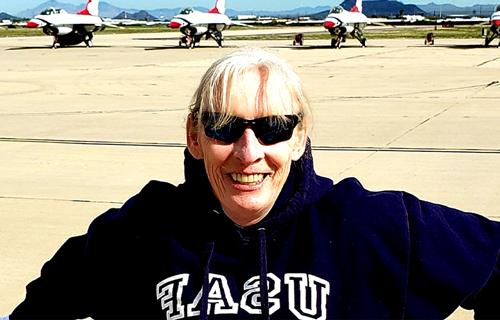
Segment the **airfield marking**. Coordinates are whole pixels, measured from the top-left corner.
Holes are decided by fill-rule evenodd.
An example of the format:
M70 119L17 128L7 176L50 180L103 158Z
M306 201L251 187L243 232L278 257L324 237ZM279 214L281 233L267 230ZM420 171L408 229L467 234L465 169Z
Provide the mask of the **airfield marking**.
M123 202L115 201L94 200L84 199L72 199L54 198L32 197L9 196L0 195L0 199L4 199L23 200L29 200L46 201L50 201L69 202L90 203L115 204L123 204Z
M467 154L500 154L500 149L490 148L451 148L417 147L396 147L384 146L380 147L354 146L335 146L313 145L311 150L318 151L341 152L380 152L427 153L444 153ZM186 148L186 143L170 142L140 142L120 141L98 140L63 139L35 138L0 137L0 142L34 143L47 144L65 144L80 145L105 146L147 147L170 148Z
M187 108L174 108L170 109L164 108L160 108L156 109L153 108L149 109L129 109L107 110L95 110L63 111L41 112L30 112L8 113L0 113L0 116L48 116L71 115L85 115L100 114L135 113L147 113L170 112L185 111Z

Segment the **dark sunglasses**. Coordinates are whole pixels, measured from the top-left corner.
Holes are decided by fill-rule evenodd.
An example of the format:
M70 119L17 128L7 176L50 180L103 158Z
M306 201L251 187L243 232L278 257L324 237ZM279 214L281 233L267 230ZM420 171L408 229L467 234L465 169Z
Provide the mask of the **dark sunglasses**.
M246 128L251 128L262 145L269 145L288 140L292 137L294 129L301 120L300 115L269 116L251 120L248 120L233 116L224 115L220 113L203 112L201 116L201 121L203 125L206 136L227 143L232 143L237 141L243 134ZM217 125L222 117L227 117L228 121L223 125Z

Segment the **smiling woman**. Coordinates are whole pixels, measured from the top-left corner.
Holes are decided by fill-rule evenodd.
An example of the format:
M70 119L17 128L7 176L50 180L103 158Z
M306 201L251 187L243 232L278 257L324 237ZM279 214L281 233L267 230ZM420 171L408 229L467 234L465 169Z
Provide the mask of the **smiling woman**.
M164 182L152 181L118 209L110 209L92 222L86 234L69 239L43 268L40 277L28 285L26 298L11 314L11 319L57 318L198 319L444 319L460 305L475 312L477 319L498 318L500 224L478 215L423 201L405 192L392 191L370 192L352 177L336 183L315 173L308 134L311 126L311 111L298 77L288 64L274 55L258 49L244 49L230 54L214 62L203 76L192 99L186 126L187 147L184 162L185 182L177 186Z
M257 223L265 217L273 206L289 174L291 163L299 159L304 151L311 112L298 78L285 63L262 51L246 51L228 57L213 66L207 72L195 94L188 123L187 141L189 150L194 157L204 161L209 181L225 213L236 223L242 227Z

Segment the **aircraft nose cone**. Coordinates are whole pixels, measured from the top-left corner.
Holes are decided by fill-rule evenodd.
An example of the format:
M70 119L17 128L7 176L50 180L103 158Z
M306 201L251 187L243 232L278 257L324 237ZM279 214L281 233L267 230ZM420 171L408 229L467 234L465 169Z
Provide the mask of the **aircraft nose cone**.
M327 20L324 22L324 26L326 29L330 29L334 27L335 25L335 23L334 22L330 20Z
M180 22L173 20L171 22L170 20L169 27L172 28L177 28L181 27L182 24Z
M39 27L39 24L32 20L31 20L27 22L26 27L29 28L35 28Z

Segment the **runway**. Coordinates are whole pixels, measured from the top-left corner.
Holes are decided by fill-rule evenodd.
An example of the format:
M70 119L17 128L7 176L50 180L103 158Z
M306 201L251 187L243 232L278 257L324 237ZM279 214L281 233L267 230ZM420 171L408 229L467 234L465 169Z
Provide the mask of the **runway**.
M423 39L403 40L368 40L368 48L361 48L355 40L349 40L341 50L330 49L329 41L305 39L305 47L292 47L292 40L268 41L225 41L226 48L217 48L214 41L205 41L196 49L179 48L171 33L154 34L106 35L95 34L93 48L77 47L51 49L51 37L0 38L0 258L0 315L6 315L23 299L27 283L38 276L41 267L69 236L84 233L92 219L110 207L117 207L152 179L181 183L183 178L184 123L188 104L202 74L213 61L225 54L243 47L262 47L286 59L301 76L312 104L315 122L311 137L317 172L336 181L354 175L370 190L405 190L427 200L500 219L500 57L498 48L480 48L481 39L458 40L436 39L436 46L423 46ZM457 312L452 319L472 319L469 312Z

